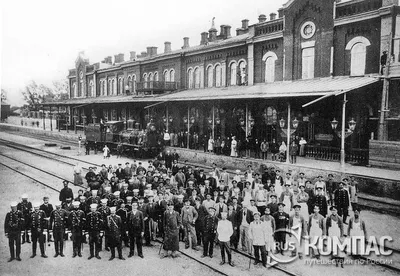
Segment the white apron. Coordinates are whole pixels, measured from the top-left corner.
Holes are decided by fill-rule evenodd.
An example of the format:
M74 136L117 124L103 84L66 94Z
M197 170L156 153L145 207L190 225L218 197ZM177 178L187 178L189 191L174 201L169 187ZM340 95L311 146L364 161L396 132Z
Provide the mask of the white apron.
M353 220L352 224L352 228L350 231L350 236L353 237L364 237L364 232L361 228L361 223L360 219L357 223ZM355 255L360 255L361 253L360 249L361 245L360 243L365 241L364 240L363 238L362 241L357 240L357 243L356 252L350 252Z
M273 231L271 223L271 220L267 220L269 221L265 221L266 229L266 237L267 235L266 242L266 249L267 251L271 251L274 250L274 244Z
M290 214L291 204L290 195L284 195L283 203L285 204L284 211L285 213Z

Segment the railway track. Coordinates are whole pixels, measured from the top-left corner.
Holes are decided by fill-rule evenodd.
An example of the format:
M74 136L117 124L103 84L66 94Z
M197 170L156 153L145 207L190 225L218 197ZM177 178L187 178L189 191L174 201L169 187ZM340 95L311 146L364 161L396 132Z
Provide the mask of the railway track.
M59 192L60 190L39 180L24 173L10 166L0 162L0 166L1 165L9 169L30 179L42 185L55 191ZM25 162L10 157L2 154L0 155L10 159L14 161L30 167L57 178L67 180L54 174L43 170ZM183 255L200 263L208 267L214 271L222 275L227 275L226 273L215 268L209 267L209 265L189 255L184 252L180 251ZM285 268L281 266L277 265L272 267L288 275L294 276L298 276L298 274L289 271ZM376 265L395 271L400 273L400 268L386 264L378 263L375 262ZM254 259L254 257L242 252L236 250L232 251L236 253L248 258ZM51 153L55 155L63 158L67 158L75 160L82 162L82 160L71 157L66 157L55 153ZM400 256L400 251L389 247L385 247L386 250L392 250L396 255ZM39 156L45 158L50 158L28 150L25 151ZM25 147L33 149L39 151L43 151L49 154L50 152L38 149L23 145ZM362 259L372 262L373 259L362 257ZM92 165L99 165L84 161L86 163ZM6 140L0 139L0 141L7 142L11 142ZM17 146L13 146L17 149L21 149ZM203 166L199 165L199 167L206 167L208 166ZM12 142L14 144L20 145L20 144Z

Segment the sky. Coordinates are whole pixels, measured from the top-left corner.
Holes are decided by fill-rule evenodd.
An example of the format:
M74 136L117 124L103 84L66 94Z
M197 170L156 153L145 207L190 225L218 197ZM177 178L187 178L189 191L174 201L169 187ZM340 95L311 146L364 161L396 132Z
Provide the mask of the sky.
M75 61L79 52L83 50L90 63L100 62L105 57L121 53L125 53L125 60L129 59L129 51L143 52L149 46L157 46L159 54L164 51L164 41L171 41L173 50L178 49L183 45L183 37L188 36L191 47L200 43L200 33L210 29L212 18L215 17L216 28L223 24L232 26L231 34L235 36L235 29L241 27L241 20L250 19L249 24L257 23L259 14L265 14L269 19L269 14L278 10L287 0L211 0L191 1L187 0L149 1L116 0L110 1L96 0L71 0L67 1L31 0L5 0L0 3L1 15L0 29L1 33L0 50L1 54L0 59L1 66L0 81L1 88L7 90L7 100L12 105L24 104L21 91L31 80L51 86L52 82L66 79L69 69L74 68Z

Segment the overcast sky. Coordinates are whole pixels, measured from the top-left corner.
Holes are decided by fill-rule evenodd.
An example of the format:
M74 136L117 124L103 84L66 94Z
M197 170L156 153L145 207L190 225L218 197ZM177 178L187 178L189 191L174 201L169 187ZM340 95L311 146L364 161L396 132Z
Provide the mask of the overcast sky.
M49 85L55 80L65 79L68 73L68 69L74 68L74 63L79 51L84 51L91 63L100 62L105 56L125 53L125 60L129 58L129 51L146 51L146 46L156 46L160 54L164 49L164 42L169 40L172 44L172 49L179 49L183 44L183 37L188 36L190 40L190 46L198 45L200 41L200 33L208 30L211 26L211 17L216 17L215 21L218 31L221 24L232 25L232 35L235 35L235 29L241 27L241 19L250 19L249 24L256 23L259 15L264 13L268 18L270 13L276 12L286 0L212 0L190 1L189 0L149 1L115 0L111 1L79 0L60 1L40 0L1 1L1 87L8 91L7 100L13 105L18 105L23 103L20 92L28 82L32 80Z

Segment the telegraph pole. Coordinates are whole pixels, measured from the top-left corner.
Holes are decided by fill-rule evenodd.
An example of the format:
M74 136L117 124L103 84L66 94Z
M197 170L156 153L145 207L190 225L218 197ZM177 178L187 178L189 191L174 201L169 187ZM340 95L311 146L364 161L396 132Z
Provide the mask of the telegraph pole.
M387 99L388 97L390 80L389 75L389 70L391 61L392 53L391 55L392 45L392 35L390 32L390 35L388 43L388 54L386 62L384 73L382 94L381 105L379 122L378 133L378 140L380 141L387 140L387 130L386 113L388 110L388 103Z

